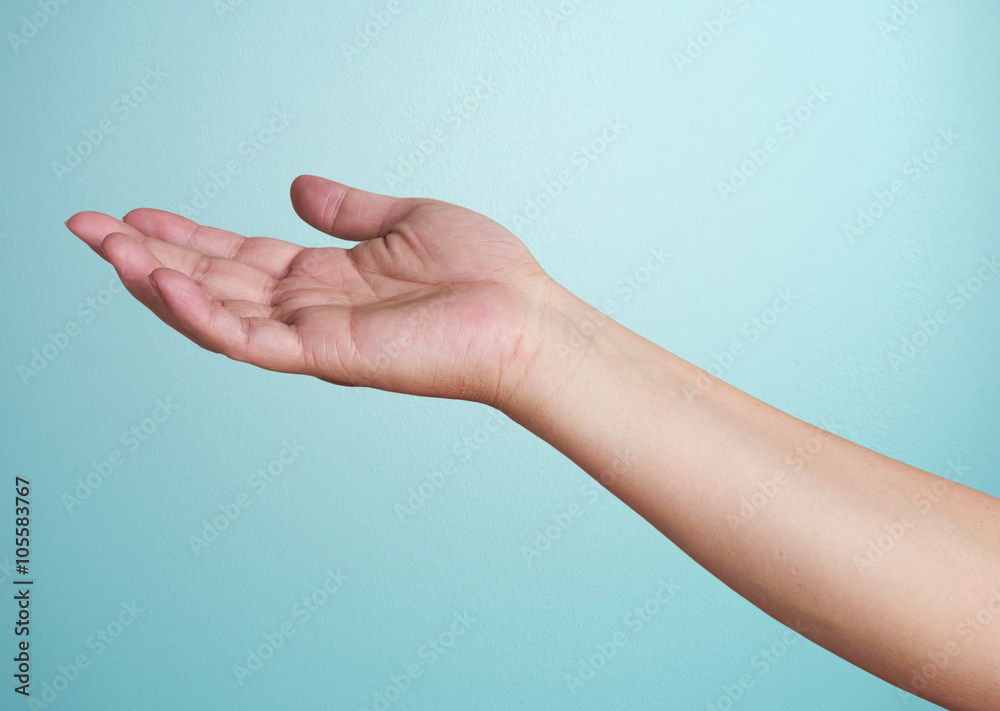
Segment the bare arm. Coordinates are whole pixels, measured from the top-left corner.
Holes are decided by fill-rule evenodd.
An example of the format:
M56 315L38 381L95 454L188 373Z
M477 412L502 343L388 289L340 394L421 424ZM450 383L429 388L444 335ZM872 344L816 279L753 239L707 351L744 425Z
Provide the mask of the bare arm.
M515 397L502 407L508 415L564 453L720 580L768 614L850 662L906 690L952 709L1000 709L1000 499L892 460L787 415L713 377L632 332L560 288L550 298L545 340Z
M954 710L1000 709L1000 500L879 455L811 426L723 383L609 319L553 282L514 235L481 215L440 201L388 198L306 175L292 185L292 204L306 223L356 245L308 249L282 240L244 237L155 210L136 210L121 220L93 211L74 215L66 225L115 268L127 289L166 323L207 349L275 371L308 374L331 383L482 402L498 408L564 453L717 577L762 610L845 659L907 690Z

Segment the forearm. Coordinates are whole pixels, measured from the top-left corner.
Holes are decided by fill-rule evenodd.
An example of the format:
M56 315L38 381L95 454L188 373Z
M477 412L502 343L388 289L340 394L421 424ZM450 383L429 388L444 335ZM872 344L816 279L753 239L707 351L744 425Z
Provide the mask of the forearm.
M559 288L547 307L544 341L514 398L502 408L513 419L556 447L726 584L772 616L849 661L897 685L953 708L993 708L1000 695L1000 500L879 455L783 413L718 380L637 335ZM992 602L995 625L978 624L970 633L961 626ZM893 545L879 557L869 553L869 542L890 534ZM931 680L920 672L940 652L947 661Z

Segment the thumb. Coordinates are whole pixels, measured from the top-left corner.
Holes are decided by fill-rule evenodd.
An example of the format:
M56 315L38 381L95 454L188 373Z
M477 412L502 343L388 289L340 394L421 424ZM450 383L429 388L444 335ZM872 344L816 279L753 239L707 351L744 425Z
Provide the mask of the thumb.
M362 191L318 176L302 175L294 180L291 186L291 200L295 211L306 223L323 232L342 239L357 241L366 240L382 236L382 231L398 220L408 209L406 200Z

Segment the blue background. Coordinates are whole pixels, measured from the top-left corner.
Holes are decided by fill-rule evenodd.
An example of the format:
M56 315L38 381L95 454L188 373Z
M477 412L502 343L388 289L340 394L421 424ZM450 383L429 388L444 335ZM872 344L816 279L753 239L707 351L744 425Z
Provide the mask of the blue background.
M866 1L516 2L67 2L11 1L0 9L2 87L0 251L5 307L0 373L3 529L13 525L14 475L32 482L32 708L97 709L489 709L881 709L929 707L786 630L723 586L543 441L481 405L330 386L307 378L265 372L198 350L125 294L109 290L115 273L62 226L77 210L188 209L201 223L318 246L329 241L297 220L288 200L288 184L299 173L315 173L379 193L436 197L475 209L514 229L554 278L644 336L771 404L890 456L997 495L1000 281L984 282L971 300L955 296L998 251L1000 6L990 0L944 3ZM2 536L2 708L30 708L13 690L13 545ZM782 289L794 294L794 304L764 331L755 327ZM666 265L651 273L641 270L651 248L670 252ZM233 670L266 653L277 633L281 645L248 676ZM734 191L719 191L734 170L752 174ZM766 163L743 165L770 140ZM664 581L677 589L664 604L655 598ZM744 348L731 362L720 356L735 341ZM262 489L259 468L279 472ZM624 643L600 659L617 632ZM742 674L753 682L733 699ZM923 328L942 309L947 321ZM101 465L117 449L119 465Z

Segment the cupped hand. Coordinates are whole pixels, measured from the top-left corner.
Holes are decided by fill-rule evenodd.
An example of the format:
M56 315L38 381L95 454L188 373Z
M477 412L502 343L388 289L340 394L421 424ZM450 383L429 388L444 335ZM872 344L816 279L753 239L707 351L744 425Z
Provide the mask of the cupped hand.
M307 374L339 385L364 386L411 394L472 400L499 407L514 394L542 339L542 309L554 284L520 240L484 215L447 203L428 199L401 199L365 192L314 176L299 176L291 186L293 208L306 223L334 237L358 242L351 247L307 248L281 240L241 235L198 224L174 213L138 208L119 220L99 212L80 212L67 221L68 228L113 265L127 290L165 322L205 349L274 371Z

